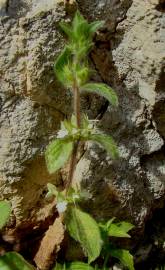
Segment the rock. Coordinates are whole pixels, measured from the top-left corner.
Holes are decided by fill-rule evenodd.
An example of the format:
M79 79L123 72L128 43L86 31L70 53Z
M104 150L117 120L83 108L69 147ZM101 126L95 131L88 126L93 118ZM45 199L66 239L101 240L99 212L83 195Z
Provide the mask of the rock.
M161 204L155 204L155 200L165 201L163 199L165 180L164 173L160 167L163 166L165 159L163 152L164 142L164 83L164 45L165 41L164 26L164 14L160 11L149 1L135 1L121 1L120 5L116 0L112 3L101 1L100 5L93 1L90 1L90 10L93 10L92 15L100 17L104 14L104 18L113 11L115 15L109 17L114 20L115 30L106 26L109 34L98 37L96 46L92 53L92 58L104 81L112 85L117 91L119 98L119 107L116 111L110 105L103 115L99 125L104 132L112 134L118 144L120 152L120 159L116 162L112 162L102 149L95 145L91 146L79 162L75 177L75 182L77 182L91 193L92 199L86 206L96 217L107 217L116 216L131 220L140 227L144 225L147 218L154 208ZM82 8L85 14L89 1L84 2ZM153 159L154 154L158 153L156 163ZM122 7L125 2L125 9ZM119 14L123 14L121 18Z
M54 225L50 226L42 240L39 248L35 256L34 260L36 264L39 269L43 269L46 270L51 268L49 267L53 264L51 263L55 263L55 258L60 249L61 244L64 239L64 235L65 229L64 231L64 226L62 223L61 218L57 218L53 224Z
M98 127L108 134L112 134L119 147L121 158L117 161L113 161L99 145L90 144L78 164L75 179L80 185L88 190L91 196L90 204L87 200L85 205L94 216L106 218L116 216L121 219L128 219L139 227L143 228L152 211L164 201L164 154L165 122L164 67L164 23L165 19L162 7L158 7L157 2L150 0L143 1L135 0L108 1L104 0L76 0L80 10L88 20L105 19L105 28L94 37L95 45L90 57L92 67L97 71L93 76L94 80L106 82L117 91L120 103L117 109L107 105L104 99L94 96L85 95L82 99L82 108L92 118L100 117ZM59 30L58 25L61 20L69 21L73 15L65 11L63 3L59 1L35 1L25 0L21 1L16 0L7 2L1 0L2 14L0 21L0 63L1 67L0 76L0 124L0 145L1 149L0 166L0 191L1 197L11 200L17 225L28 218L37 219L37 204L44 208L45 200L43 195L47 182L54 182L59 181L61 175L49 175L46 168L44 158L44 150L49 141L56 137L60 122L66 115L71 115L71 93L63 89L55 79L53 69L54 58L58 55L64 45L65 41Z

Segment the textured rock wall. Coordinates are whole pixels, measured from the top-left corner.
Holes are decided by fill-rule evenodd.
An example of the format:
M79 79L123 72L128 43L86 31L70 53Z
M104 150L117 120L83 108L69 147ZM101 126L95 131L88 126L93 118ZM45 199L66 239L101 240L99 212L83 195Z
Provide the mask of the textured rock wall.
M110 159L102 149L93 144L88 146L78 164L75 180L85 186L91 194L91 200L87 205L94 215L108 217L113 215L130 220L142 227L154 208L161 207L164 201L165 169L165 155L164 151L165 125L164 62L165 25L164 2L156 0L97 0L78 0L77 3L82 13L90 20L105 19L105 27L95 38L95 45L90 57L92 66L97 70L94 79L108 83L117 91L120 103L119 108L115 109L108 105L106 101L98 97L84 96L82 100L82 106L90 117L99 119L99 127L107 133L112 134L119 145L120 153L120 159L115 162ZM61 120L67 115L71 113L71 94L66 91L56 82L53 72L53 65L54 59L64 45L64 41L58 29L59 20L68 20L71 15L66 13L62 2L53 0L44 1L16 0L10 1L0 0L0 114L0 196L11 200L15 217L18 224L27 218L41 220L45 218L44 211L45 200L43 198L46 182L57 182L61 176L57 175L49 176L45 166L43 154L45 147L50 139L55 137Z

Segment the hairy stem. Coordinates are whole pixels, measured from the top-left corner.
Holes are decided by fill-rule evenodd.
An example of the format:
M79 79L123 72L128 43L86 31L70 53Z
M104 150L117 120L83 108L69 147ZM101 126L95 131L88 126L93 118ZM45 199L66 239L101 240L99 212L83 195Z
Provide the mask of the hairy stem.
M72 183L73 178L76 164L77 159L77 155L78 151L79 141L78 141L74 143L73 151L71 157L70 163L69 172L68 178L66 186L66 196ZM80 96L79 89L75 81L73 88L74 94L74 115L75 113L77 127L78 129L81 128L81 121L80 104Z
M66 187L66 196L72 183L73 178L76 164L77 157L78 145L80 143L76 142L74 145L73 151L71 156L70 163L69 173L67 182Z
M80 106L80 94L78 86L75 84L74 87L74 111L76 118L77 128L79 129L81 126L81 121Z

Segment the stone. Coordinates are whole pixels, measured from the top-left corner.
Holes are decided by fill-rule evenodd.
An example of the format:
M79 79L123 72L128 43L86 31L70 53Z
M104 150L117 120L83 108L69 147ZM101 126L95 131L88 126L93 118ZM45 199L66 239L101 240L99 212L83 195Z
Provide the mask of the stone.
M87 190L90 195L90 201L84 202L84 206L97 218L109 218L113 216L133 222L141 232L147 220L155 209L160 207L164 201L164 166L165 158L164 154L165 122L164 68L165 18L161 1L124 0L118 1L96 0L77 0L77 4L80 10L89 21L100 19L105 20L105 26L94 38L94 47L90 55L90 61L92 68L97 72L91 76L93 80L102 81L112 86L117 92L119 99L119 108L114 108L103 99L95 95L83 95L82 100L82 108L90 117L99 119L98 127L104 132L113 136L119 147L120 157L118 161L113 161L102 148L95 144L89 144L82 150L82 154L78 163L74 181ZM11 200L16 221L16 226L28 218L35 220L44 220L45 216L38 216L38 204L43 211L46 203L43 195L48 182L59 183L63 176L61 172L55 175L49 175L46 168L44 157L44 152L47 145L57 134L61 120L72 114L71 105L72 93L66 90L56 81L53 70L54 60L62 49L65 41L59 30L58 25L61 20L70 21L73 15L66 11L62 2L53 0L41 1L21 0L9 1L7 5L5 1L0 2L0 97L0 146L1 150L0 163L0 197Z

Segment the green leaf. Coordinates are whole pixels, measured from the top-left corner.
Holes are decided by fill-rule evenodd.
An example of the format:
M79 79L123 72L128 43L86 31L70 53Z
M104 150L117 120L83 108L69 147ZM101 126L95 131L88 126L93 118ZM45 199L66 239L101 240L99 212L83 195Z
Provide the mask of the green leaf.
M73 207L71 207L70 209L69 207L66 217L66 225L68 230L70 234L74 239L80 243L84 250L86 255L88 256L88 262L90 263L96 259L100 254L102 247L102 241L100 231L98 225L94 219L88 214L77 208Z
M106 222L104 221L99 222L99 226L101 229L102 230L106 232L107 232L108 229L111 224L115 219L115 217L112 218Z
M72 152L73 147L73 143L70 137L66 136L66 137L58 139L56 139L48 145L48 146L45 153L46 162L49 173L54 173L58 170L64 166L64 165L68 160Z
M82 91L85 91L91 93L95 93L101 96L102 96L108 100L112 105L117 106L118 104L118 100L117 96L115 92L112 88L107 85L103 83L90 83L83 85L81 88Z
M22 256L15 252L9 252L4 255L0 257L0 269L3 270L35 270L35 268L26 261Z
M128 222L123 221L121 222L115 223L118 227L119 228L125 232L127 233L129 231L135 227L134 225Z
M9 219L11 212L11 206L10 202L6 201L0 201L0 229L1 229L5 226Z
M105 22L103 21L97 21L90 23L90 31L91 33L95 33L99 28L103 27L103 26Z
M130 270L134 270L134 266L133 257L128 250L121 249L111 248L110 251L111 256L115 257L115 258L119 259L123 266L127 267Z
M88 139L89 140L95 141L96 142L102 145L111 156L114 159L118 158L119 154L118 155L118 150L116 144L111 136L110 136L103 134L89 134Z
M47 184L48 192L50 195L58 196L58 191L55 185L54 185L50 183Z
M72 23L73 31L78 42L78 38L82 39L83 38L85 37L83 35L81 36L80 34L84 34L87 29L88 29L87 26L88 28L88 23L80 13L78 10L75 15Z
M65 270L66 269L65 265L62 265L58 263L56 263L55 267L52 268L52 270Z
M48 198L54 196L56 197L57 202L61 202L65 201L65 197L63 193L63 192L58 191L57 187L54 185L50 183L47 184L48 192L46 196L46 198Z
M87 79L88 81L89 71L87 67L80 67L78 71L77 69L76 75L77 73L77 79L79 87L80 86L85 83L86 83Z
M54 70L57 77L60 82L65 85L68 86L68 81L66 79L66 75L69 76L69 75L65 73L69 71L68 70L67 66L69 65L71 57L71 53L68 47L65 47L64 49L58 57L55 62L54 66Z
M96 270L93 267L86 263L80 262L70 262L72 263L67 263L64 265L62 265L57 263L55 267L56 268L51 269L54 270Z
M62 23L61 21L59 25L63 32L71 39L73 38L73 34L74 34L72 29L71 26L63 22Z
M116 218L117 217L114 217L112 218L106 222L106 226L108 230L109 227L113 222Z
M116 224L112 223L109 228L108 230L108 234L109 236L118 237L123 237L130 238L130 235L125 232L125 231Z

